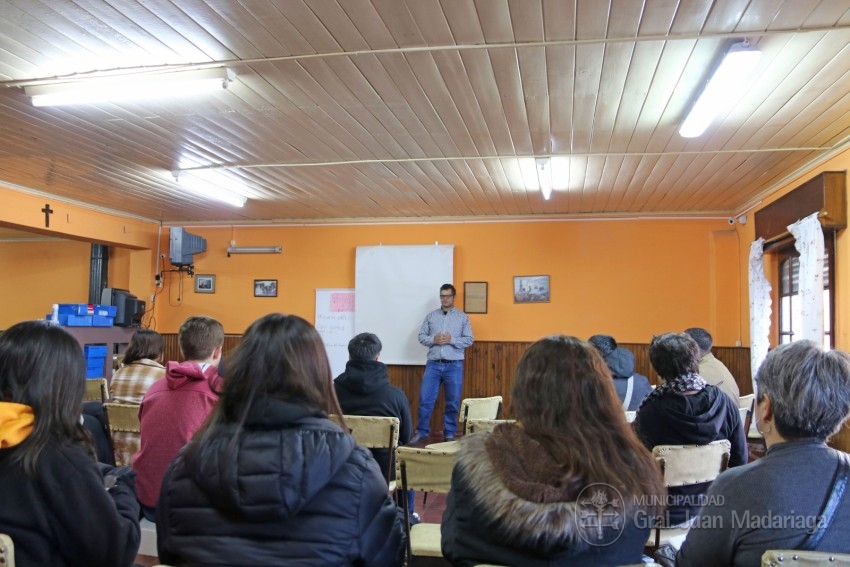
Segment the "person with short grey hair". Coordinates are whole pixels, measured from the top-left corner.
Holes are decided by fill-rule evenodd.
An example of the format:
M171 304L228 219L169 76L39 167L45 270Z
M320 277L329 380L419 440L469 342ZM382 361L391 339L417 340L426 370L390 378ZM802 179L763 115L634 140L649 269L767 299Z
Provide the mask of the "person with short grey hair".
M758 393L755 411L756 426L763 435L767 448L765 457L745 466L723 472L712 484L699 517L678 554L677 565L689 566L732 565L759 565L762 554L769 549L804 549L850 554L850 497L846 493L840 498L834 488L839 486L842 473L850 476L850 462L847 455L828 446L826 442L850 416L850 355L840 351L826 351L813 341L796 341L779 347L769 353L756 375ZM825 506L833 492L837 498L831 520Z

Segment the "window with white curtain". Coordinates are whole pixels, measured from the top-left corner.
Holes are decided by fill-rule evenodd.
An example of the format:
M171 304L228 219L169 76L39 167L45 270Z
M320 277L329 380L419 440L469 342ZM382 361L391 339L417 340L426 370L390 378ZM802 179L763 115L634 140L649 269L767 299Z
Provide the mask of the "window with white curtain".
M779 344L789 343L800 337L802 320L801 315L801 304L799 294L799 271L800 265L799 254L792 244L777 251L779 263L779 304L778 308ZM824 336L823 340L824 348L830 349L835 345L832 331L834 318L833 285L834 279L832 275L834 268L833 239L827 236L824 242L825 254L823 270L824 289L823 294L824 316Z

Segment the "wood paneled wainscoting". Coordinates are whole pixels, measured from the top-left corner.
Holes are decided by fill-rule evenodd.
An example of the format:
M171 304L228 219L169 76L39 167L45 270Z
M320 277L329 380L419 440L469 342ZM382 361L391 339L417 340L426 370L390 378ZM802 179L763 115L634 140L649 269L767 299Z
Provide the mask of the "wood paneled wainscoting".
M466 352L462 398L501 395L504 401L502 417L512 418L510 392L516 368L520 358L531 342L476 341ZM714 347L713 352L730 370L735 377L742 395L752 393L750 366L750 352L748 348L725 347ZM423 347L423 364L412 366L388 365L388 374L392 383L400 387L410 400L413 419L417 420L419 388L424 371L425 351ZM648 354L648 344L620 344L635 355L637 372L648 377L651 383L658 384L659 378L652 369ZM437 433L443 430L444 397L441 390L431 418L431 431ZM165 360L181 360L176 334L165 334ZM241 339L240 335L226 335L223 351L225 356L235 348Z

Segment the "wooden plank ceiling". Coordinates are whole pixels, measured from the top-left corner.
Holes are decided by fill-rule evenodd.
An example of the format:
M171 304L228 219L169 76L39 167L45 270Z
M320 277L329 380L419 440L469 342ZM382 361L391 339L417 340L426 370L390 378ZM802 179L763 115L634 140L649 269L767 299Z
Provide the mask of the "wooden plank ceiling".
M352 219L407 219L571 216L732 215L754 204L764 192L801 168L847 146L850 133L850 0L28 0L3 0L0 11L0 182L90 205L167 223L325 222ZM61 77L211 65L227 65L238 77L227 90L201 98L34 108L21 87ZM763 52L756 70L734 95L734 102L700 138L684 139L676 133L685 113L728 45L746 38ZM243 183L247 204L240 208L205 200L174 182L170 171L200 169ZM568 174L547 202L522 172L522 159L552 156Z

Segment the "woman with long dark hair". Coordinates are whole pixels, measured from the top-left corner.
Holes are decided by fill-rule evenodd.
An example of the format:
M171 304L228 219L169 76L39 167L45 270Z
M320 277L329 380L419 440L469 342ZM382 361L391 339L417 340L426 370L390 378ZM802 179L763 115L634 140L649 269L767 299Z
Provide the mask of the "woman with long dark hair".
M217 565L357 565L386 566L401 565L404 549L403 530L397 509L388 496L386 481L368 449L357 446L353 438L326 417L328 413L342 414L334 392L331 371L322 339L310 323L295 315L269 314L252 323L228 363L218 404L205 425L172 464L163 482L157 516L159 559L168 564Z
M518 419L516 424L500 424L491 432L471 434L462 439L442 522L442 552L453 564L463 566L484 563L531 566L638 564L664 491L658 466L627 424L606 364L594 346L571 336L553 336L539 340L528 348L519 362L512 389L511 411Z
M114 469L96 462L80 419L80 414L85 387L85 363L82 350L76 340L61 327L42 321L30 321L16 324L0 335L0 531L10 535L15 545L16 563L20 565L50 565L131 566L139 546L139 506L135 496L134 475L128 468Z

